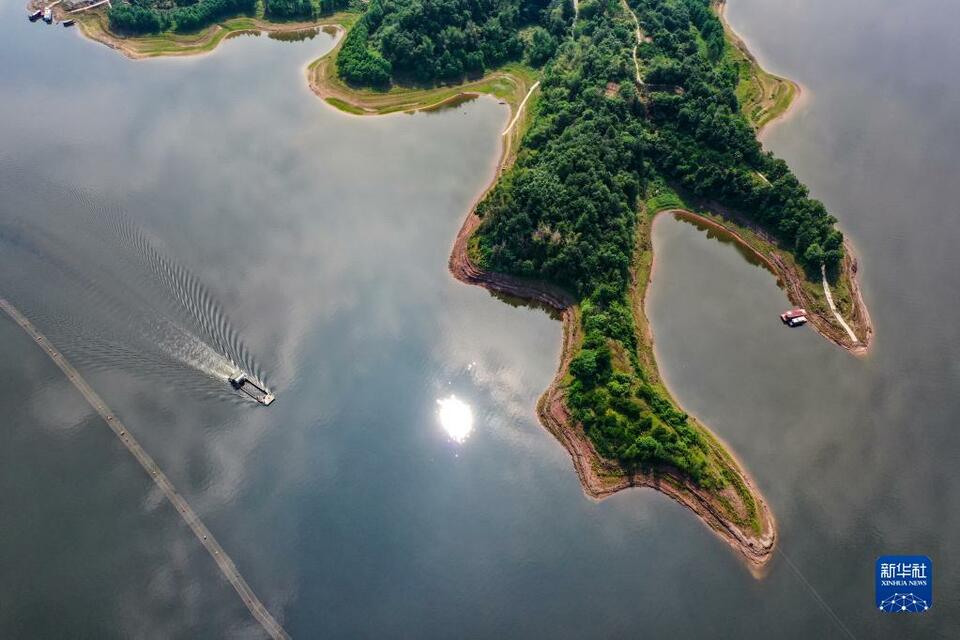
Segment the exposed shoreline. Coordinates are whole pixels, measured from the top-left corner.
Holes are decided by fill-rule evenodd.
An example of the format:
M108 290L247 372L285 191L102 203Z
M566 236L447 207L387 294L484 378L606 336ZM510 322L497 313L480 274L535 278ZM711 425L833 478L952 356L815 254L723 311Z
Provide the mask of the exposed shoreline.
M702 521L745 558L752 573L762 577L762 569L772 556L777 537L775 521L771 512L755 483L716 435L700 424L700 429L710 437L710 443L740 477L755 501L762 532L758 535L747 532L723 514L717 506L715 497L700 489L670 468L628 473L614 462L602 458L596 451L581 425L574 423L566 407L563 382L580 340L579 312L573 297L561 289L550 284L481 270L469 258L469 240L481 221L473 206L470 210L455 240L449 261L449 268L454 277L462 282L480 286L497 293L503 293L543 304L559 312L562 320L563 344L557 373L538 401L537 412L540 422L568 451L585 494L594 499L602 499L630 487L649 487L657 490L693 511ZM646 291L646 280L641 287ZM483 193L493 186L494 181Z
M165 33L145 36L123 36L110 31L107 21L106 12L103 8L71 14L59 5L54 8L54 17L57 22L70 18L74 19L81 33L87 38L117 51L129 59L136 60L154 57L181 57L202 55L212 53L225 40L239 35L264 33L271 34L295 33L318 29L337 30L336 36L343 34L346 14L340 13L315 21L299 22L274 22L258 17L238 17L222 21L190 34ZM27 11L43 7L43 0L30 0L27 5Z
M479 78L456 84L443 84L427 87L395 87L382 91L351 87L337 77L335 66L336 57L345 39L341 37L331 50L308 65L307 76L309 88L322 100L341 111L354 115L368 116L404 112L422 111L440 108L446 105L485 94L490 94L510 103L513 111L517 111L519 102L535 82L534 74L531 70L515 64L490 72Z
M306 71L309 88L321 99L341 111L355 115L382 115L399 112L429 111L487 94L508 102L516 112L518 102L535 83L533 71L521 65L510 65L468 82L457 84L446 84L425 88L398 88L385 92L355 89L340 82L328 67L335 59L347 31L359 16L351 12L338 12L314 21L274 22L262 17L240 17L228 19L190 34L165 33L141 36L123 36L110 31L104 7L71 15L59 5L53 11L56 22L69 17L75 19L80 31L86 38L104 45L133 60L157 57L187 57L211 54L225 40L244 34L293 34L322 29L333 34L335 39L334 47L307 65ZM26 6L28 11L43 7L42 0L30 0Z
M452 276L463 283L482 287L494 293L508 295L550 308L559 314L562 326L563 342L557 372L537 403L537 418L568 452L585 495L592 499L601 500L622 490L637 487L648 487L659 491L692 511L713 531L743 557L751 574L760 579L775 549L777 533L774 517L756 484L728 447L711 431L692 416L716 453L740 479L754 501L761 530L759 534L747 531L726 516L717 505L717 498L700 489L673 469L662 467L648 471L627 472L618 464L600 456L580 424L574 422L566 407L563 381L582 337L577 299L562 288L541 280L523 278L481 269L470 259L469 240L482 221L476 212L477 205L496 184L501 174L514 160L508 138L520 135L514 130L506 140L493 171L493 178L475 197L453 243L448 263ZM641 315L647 328L644 305L649 277L648 273L641 281L635 281L633 287L640 303L635 312ZM648 235L652 216L642 216L639 233ZM652 351L652 337L647 329L640 341ZM652 362L654 377L659 378L656 363Z
M737 475L754 506L760 532L745 529L719 507L720 501L741 500L728 486L725 495L705 493L671 468L628 472L615 462L601 458L579 424L574 423L565 405L564 377L581 339L577 301L567 291L545 282L484 271L470 261L469 240L480 224L475 207L513 161L518 144L532 109L520 112L521 101L535 88L535 73L525 68L501 69L472 82L421 89L397 89L386 92L356 90L341 83L332 72L336 54L356 14L346 14L342 25L339 14L315 23L273 23L252 18L238 19L208 28L190 37L165 34L159 38L174 49L138 49L134 44L151 38L121 38L104 29L104 13L97 11L78 22L84 35L113 48L130 58L207 54L229 35L246 32L292 32L325 27L336 29L339 40L332 49L306 67L310 89L331 106L354 115L381 115L394 112L428 110L481 94L492 94L511 105L511 117L519 115L519 125L505 132L502 151L492 172L492 179L475 198L455 239L449 260L451 274L462 282L546 305L560 313L563 330L563 345L557 374L538 402L537 411L541 423L568 450L586 496L599 500L629 487L653 487L689 509L745 558L749 567L757 576L772 556L777 539L776 522L756 484L726 446L698 420L697 425L725 466ZM664 210L693 217L702 224L723 230L764 262L784 283L788 296L802 304L806 293L800 275L775 254L766 255L739 232L734 215L715 218L682 209ZM841 278L848 278L855 313L867 329L863 346L847 345L831 336L829 320L811 321L824 336L853 353L866 353L872 329L856 277L857 263L848 244ZM651 353L652 338L644 311L649 271L635 280L630 297L636 301L637 329L644 349ZM806 93L796 82L777 77L795 87L788 105L757 128L758 136L772 122L780 122L797 108L798 97ZM654 216L641 211L637 227L648 234ZM647 356L653 377L659 377L652 354ZM746 46L723 20L729 36ZM717 9L722 20L722 0Z

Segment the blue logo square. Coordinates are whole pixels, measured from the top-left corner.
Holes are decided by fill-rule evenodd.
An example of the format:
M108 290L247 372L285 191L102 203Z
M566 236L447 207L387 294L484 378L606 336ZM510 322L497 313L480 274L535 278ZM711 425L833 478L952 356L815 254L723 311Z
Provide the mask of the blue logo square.
M932 605L932 586L933 572L931 560L925 556L882 556L876 560L875 573L876 607L881 611L895 613L921 613L927 611Z

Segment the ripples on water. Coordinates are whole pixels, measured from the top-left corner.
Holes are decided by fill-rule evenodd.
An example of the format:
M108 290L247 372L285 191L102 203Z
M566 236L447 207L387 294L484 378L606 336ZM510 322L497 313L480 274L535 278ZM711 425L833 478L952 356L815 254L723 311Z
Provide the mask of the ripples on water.
M13 188L9 182L26 180L25 171L5 166L0 178L0 191L9 195L3 203L0 221L0 289L37 321L52 340L63 347L77 363L92 369L119 368L218 398L238 398L224 382L239 367L265 382L265 376L214 295L189 268L171 259L150 240L148 232L138 226L124 210L93 192L46 182L31 191ZM42 292L23 290L28 279L17 274L40 273ZM18 212L44 210L46 215L26 218ZM17 199L31 197L30 205Z

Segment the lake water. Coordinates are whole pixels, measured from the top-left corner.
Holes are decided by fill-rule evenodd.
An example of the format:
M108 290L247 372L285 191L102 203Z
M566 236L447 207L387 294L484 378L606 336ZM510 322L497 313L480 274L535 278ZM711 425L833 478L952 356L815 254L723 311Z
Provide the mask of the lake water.
M628 491L600 503L585 499L565 451L537 424L533 405L554 374L560 343L560 325L541 311L509 305L449 277L445 260L465 212L491 177L507 109L486 98L436 113L360 119L331 110L307 90L303 67L333 44L325 33L296 44L247 35L200 59L131 61L66 29L28 23L16 2L0 11L0 245L0 290L56 343L118 414L207 523L262 600L294 637L602 637L845 638L916 637L949 638L960 628L959 497L960 340L956 209L960 188L954 156L960 144L960 88L949 81L960 47L949 26L958 13L948 2L854 2L733 0L728 16L770 68L803 82L811 98L795 117L772 130L767 140L837 215L861 255L864 292L878 332L871 356L856 360L808 330L788 331L775 318L787 303L769 274L686 223L663 217L655 224L656 267L649 305L663 375L681 402L727 440L754 476L779 522L782 552L758 582L731 551L688 512L652 490ZM44 354L11 321L0 322L0 637L258 637L261 631L208 556L134 461ZM925 553L935 561L934 607L921 617L879 615L873 608L873 564L878 554ZM279 398L268 410L241 399L222 380L230 359L260 374ZM447 434L438 415L452 395L471 407L473 430ZM817 603L807 580L842 623Z

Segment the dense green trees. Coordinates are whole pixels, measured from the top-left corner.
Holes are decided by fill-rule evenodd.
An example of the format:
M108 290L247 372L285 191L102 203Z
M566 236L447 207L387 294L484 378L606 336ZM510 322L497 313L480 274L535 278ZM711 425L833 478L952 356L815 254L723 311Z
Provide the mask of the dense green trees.
M392 78L423 83L457 79L469 74L481 74L486 70L522 56L525 48L520 29L541 20L554 31L564 24L562 3L552 0L371 0L352 41L345 64L340 65L340 76L353 84L383 84L364 79L371 75L379 77L383 71ZM530 62L540 65L553 55L557 43L549 30L539 27L530 38Z
M570 0L372 0L346 38L335 61L341 78L358 85L385 87L395 80L431 83L461 78L519 58L543 69L539 99L530 105L534 115L514 163L476 208L482 220L472 245L475 258L487 269L548 280L570 289L579 299L584 342L570 364L566 405L602 455L630 467L669 464L706 488L718 488L730 481L706 436L672 401L642 366L630 293L640 203L651 183L670 182L701 198L740 213L778 237L812 273L843 258L842 237L824 206L812 198L783 161L762 150L736 99L739 67L731 61L722 27L706 0L628 0L650 40L639 45L645 82L673 90L649 93L635 82L632 51L637 42L633 23L619 0L582 0L575 25ZM249 10L255 0L203 0L160 10L153 4L118 4L110 13L111 24L130 32L198 28L211 19ZM265 0L268 16L287 18L316 14L319 0Z
M546 28L538 26L531 31L529 42L527 46L527 55L529 63L533 66L538 67L544 64L555 54L557 47L557 41Z
M529 64L543 67L540 95L516 160L476 208L483 220L472 245L473 257L486 269L543 279L563 285L579 297L584 342L570 364L566 403L601 455L627 465L670 465L706 488L724 487L730 480L707 438L643 369L629 295L639 203L651 183L671 182L702 198L743 214L777 236L811 272L842 258L842 237L822 204L812 199L784 162L763 151L737 102L738 67L731 62L722 25L706 0L628 0L651 39L639 47L646 83L673 89L650 94L635 83L632 51L636 43L634 26L619 0L581 0L575 25L569 0L373 0L345 43L338 60L341 77L361 84L384 85L393 79L433 82L458 78L524 55Z
M309 20L345 8L349 5L349 0L265 0L265 16L270 19L279 21L286 20Z
M348 82L359 85L378 87L387 84L390 80L392 69L391 64L377 51L368 44L368 29L366 19L361 19L349 32L337 56L336 62L339 75Z
M585 341L571 363L567 403L575 419L582 424L601 455L631 465L668 464L681 470L703 486L718 487L725 484L701 432L648 380L639 362L634 320L628 299L629 271L634 257L637 208L652 169L651 132L633 80L632 45L633 32L617 0L595 0L582 4L575 38L566 38L553 59L545 66L536 116L525 137L516 162L477 208L483 219L476 244L477 258L489 269L548 279L575 291L580 298Z
M835 220L820 202L809 198L808 192L782 161L762 151L754 132L740 112L735 92L738 81L738 68L725 54L726 46L721 22L710 9L710 0L681 0L673 3L660 0L630 0L646 32L653 40L641 47L641 56L652 61L646 81L680 86L683 94L654 93L650 99L651 156L661 172L694 194L720 203L743 213L778 237L812 273L818 273L821 262L830 267L838 263L843 254L842 236L835 228Z
M632 21L618 0L582 0L576 25L566 0L519 3L509 0L371 0L368 10L347 39L337 60L341 77L360 84L384 85L395 78L429 82L458 78L520 56L542 69L541 92L515 162L476 208L483 220L473 243L474 258L488 269L549 280L572 290L580 300L584 342L570 364L567 405L602 455L628 466L665 464L680 470L702 486L716 489L729 481L704 434L643 370L629 294L639 203L651 181L670 180L694 194L743 212L793 246L799 259L811 268L840 259L843 241L822 205L812 200L784 163L763 152L736 101L737 68L729 63L723 29L706 0L631 0L643 25L654 41L640 46L647 83L675 87L679 90L648 95L635 84L632 51L636 42Z
M546 278L564 284L585 298L601 285L623 293L631 260L636 206L641 189L643 123L637 101L630 104L618 95L608 96L607 83L629 83L622 36L603 22L587 38L566 41L556 59L547 66L541 85L538 113L526 137L519 160L480 205L477 212L487 219L479 241L489 268Z
M222 20L242 15L254 15L257 9L257 0L117 0L107 12L111 29L119 33L137 35L157 33L168 30L183 32L196 31ZM346 6L349 0L264 0L265 16L273 20L310 19Z
M130 34L143 34L158 33L166 28L166 24L161 13L155 9L135 4L115 3L108 11L109 27L117 33Z
M517 57L522 49L517 30L519 18L516 0L373 0L367 13L374 47L391 63L394 74L424 82L439 79L457 78L468 72L481 73L487 68Z
M256 9L256 0L201 0L190 3L178 3L171 7L168 2L159 2L155 0L131 0L131 2L117 2L107 11L111 29L122 33L139 34L157 33L169 29L184 32L196 31L222 19L244 14L253 14Z
M168 12L168 19L174 26L175 30L189 32L198 30L221 19L243 14L253 14L256 9L256 0L201 0L196 3L180 7Z
M314 17L318 12L318 8L312 0L270 0L265 3L265 16L274 20L307 19Z

